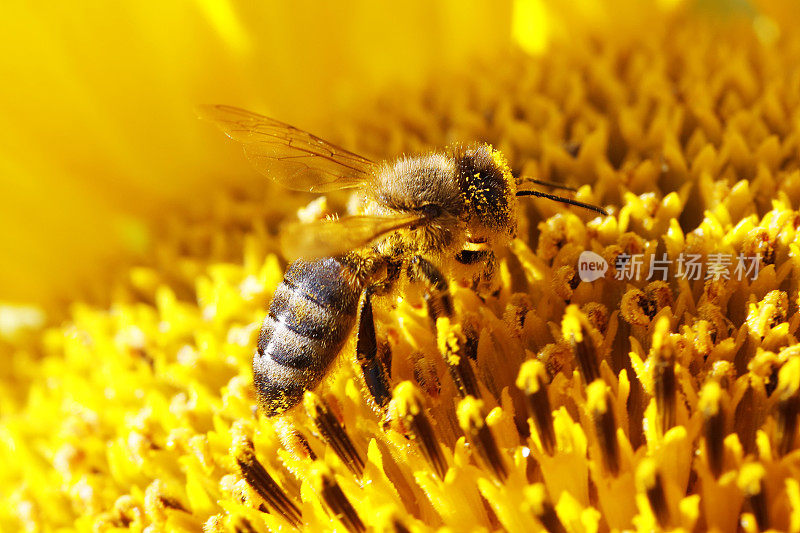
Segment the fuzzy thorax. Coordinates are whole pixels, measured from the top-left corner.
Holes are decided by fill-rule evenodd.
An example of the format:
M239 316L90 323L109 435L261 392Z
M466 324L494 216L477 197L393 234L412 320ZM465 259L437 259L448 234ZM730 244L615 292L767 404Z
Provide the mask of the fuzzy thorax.
M371 189L367 191L366 211L371 214L418 213L425 217L421 223L407 230L401 231L390 241L394 247L402 240L405 252L437 255L462 248L468 243L480 243L490 247L504 243L516 233L515 184L506 160L500 153L487 144L474 144L467 146L456 145L444 152L401 158L384 166Z

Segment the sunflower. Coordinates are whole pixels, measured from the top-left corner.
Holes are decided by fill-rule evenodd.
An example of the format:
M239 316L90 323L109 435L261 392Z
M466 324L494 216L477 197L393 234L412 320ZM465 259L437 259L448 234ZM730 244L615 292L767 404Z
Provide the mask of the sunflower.
M0 529L268 531L277 529L413 531L800 530L800 382L798 234L800 223L800 44L790 3L768 1L756 5L612 2L548 5L522 0L484 17L458 9L431 25L478 46L488 58L431 74L418 86L392 87L328 126L330 138L358 152L383 158L474 140L487 141L504 153L516 174L572 186L576 200L606 206L606 216L542 200L523 200L517 238L497 267L493 290L478 293L461 280L451 281L454 315L432 323L419 294L401 294L393 306L375 310L393 395L385 409L373 404L351 359L352 338L326 382L286 416L267 418L256 407L250 363L260 325L286 266L278 247L281 222L333 211L348 201L343 195L317 199L276 189L236 166L239 153L209 132L220 146L193 155L201 124L165 126L146 141L150 147L187 135L172 161L147 171L158 150L141 159L119 147L111 133L93 171L102 172L104 160L161 185L170 167L191 161L165 189L191 187L194 209L180 208L147 239L128 227L143 255L118 267L117 281L61 310L66 320L54 322L57 306L4 310L0 346L9 353L0 379ZM261 45L256 12L206 2L170 16L187 19L177 37L208 25L230 55L250 66ZM81 259L109 238L100 231L78 243L65 238L60 255ZM113 204L82 214L85 227L121 213ZM210 194L205 176L238 174L222 194ZM154 217L131 191L127 216ZM508 48L490 29L503 26L515 45ZM147 101L180 99L172 87L171 97L147 90ZM155 53L147 60L168 65L171 58ZM106 36L126 41L108 25ZM95 110L96 126L110 120ZM41 47L46 32L31 32ZM467 27L478 18L488 30ZM48 160L49 176L61 175Z

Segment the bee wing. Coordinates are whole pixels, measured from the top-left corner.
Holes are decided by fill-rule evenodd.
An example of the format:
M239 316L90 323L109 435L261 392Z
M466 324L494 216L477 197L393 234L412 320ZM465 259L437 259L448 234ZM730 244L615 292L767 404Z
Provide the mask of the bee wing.
M416 214L412 215L399 214L395 216L349 216L334 220L320 220L308 223L295 222L285 226L281 235L281 245L284 255L291 260L298 258L309 259L338 256L364 246L386 234L399 229L409 227L423 220L424 216Z
M232 106L218 105L207 105L196 108L199 116L214 123L229 137L242 143L247 157L259 172L290 189L302 191L323 192L364 185L373 179L378 166L375 162L327 142L307 132L273 119Z

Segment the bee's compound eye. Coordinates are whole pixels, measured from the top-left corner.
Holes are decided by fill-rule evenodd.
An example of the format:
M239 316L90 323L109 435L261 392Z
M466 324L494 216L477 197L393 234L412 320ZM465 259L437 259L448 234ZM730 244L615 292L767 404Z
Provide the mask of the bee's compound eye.
M431 219L436 218L441 215L442 210L440 206L436 204L424 204L419 209L426 218Z

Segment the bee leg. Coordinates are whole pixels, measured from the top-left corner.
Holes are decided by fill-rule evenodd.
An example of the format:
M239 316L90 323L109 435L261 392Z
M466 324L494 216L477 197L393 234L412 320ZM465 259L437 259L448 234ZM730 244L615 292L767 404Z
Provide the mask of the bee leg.
M388 260L386 263L386 275L384 279L370 285L369 289L373 295L384 295L393 289L402 271L402 261L394 261Z
M378 355L378 344L376 334L371 300L372 296L372 288L368 288L363 291L359 306L358 329L356 344L356 356L362 372L365 384L375 402L379 408L383 409L391 399L391 393L389 377L381 359Z
M429 315L434 323L439 316L452 316L453 312L453 306L451 297L446 279L439 269L429 261L420 256L413 256L410 260L408 271L409 276L412 281L424 280L428 286L424 297L428 310Z

